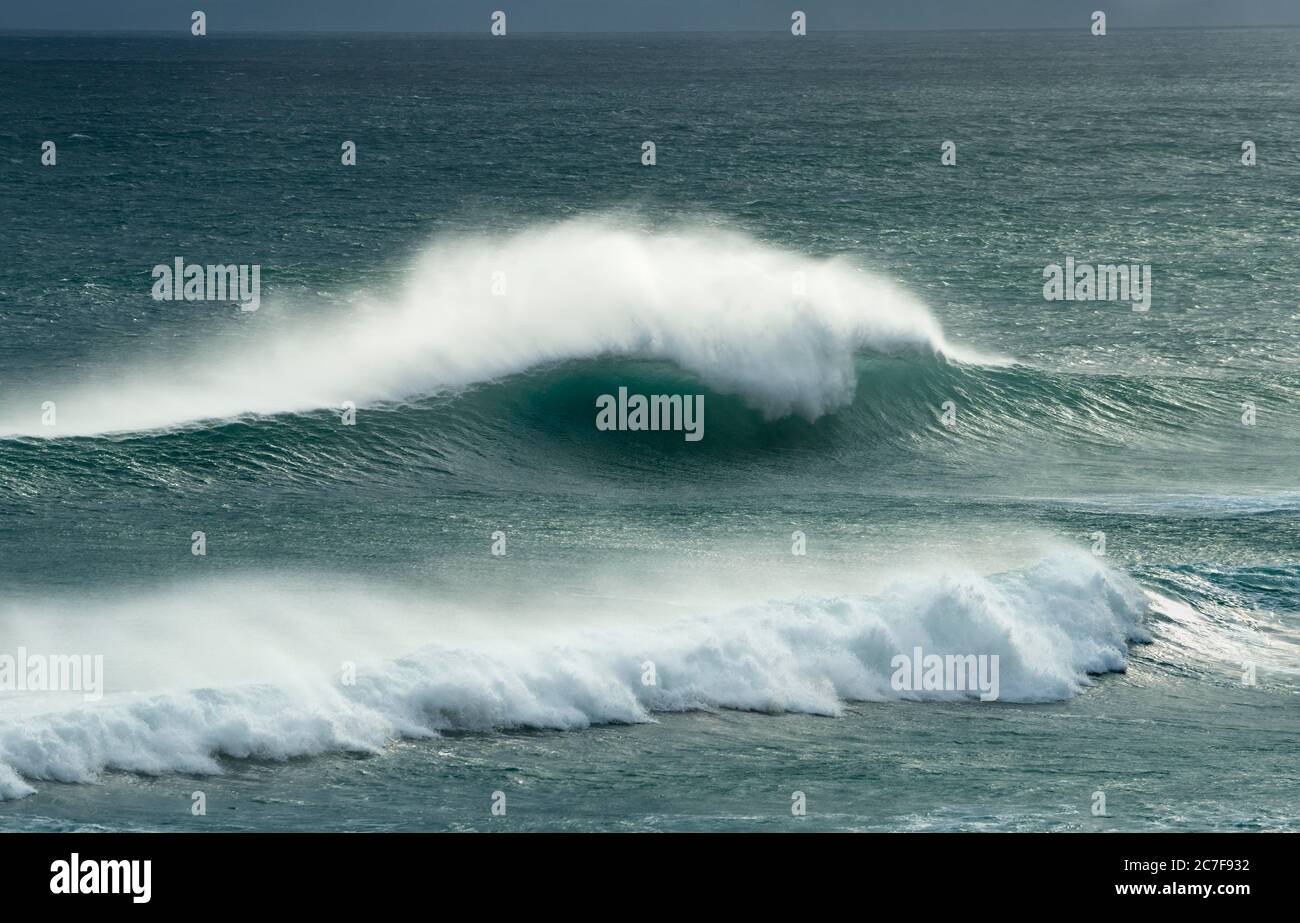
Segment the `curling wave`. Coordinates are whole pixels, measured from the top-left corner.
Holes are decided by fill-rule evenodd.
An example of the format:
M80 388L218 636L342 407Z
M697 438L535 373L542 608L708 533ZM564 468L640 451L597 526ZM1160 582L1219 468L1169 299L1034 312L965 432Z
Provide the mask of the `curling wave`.
M856 386L855 355L862 351L886 354L910 351L980 362L978 354L952 346L926 308L899 288L842 258L818 259L758 241L739 232L697 227L645 232L608 219L579 219L498 237L453 237L436 240L412 268L404 291L391 298L363 292L356 311L345 316L294 319L268 328L236 349L213 347L167 364L98 374L99 383L42 388L23 399L11 397L0 415L0 436L56 437L151 431L252 415L272 415L407 400L497 379L557 361L614 356L667 360L719 392L736 394L768 417L798 414L812 419L852 401ZM57 426L42 426L41 403L56 400Z

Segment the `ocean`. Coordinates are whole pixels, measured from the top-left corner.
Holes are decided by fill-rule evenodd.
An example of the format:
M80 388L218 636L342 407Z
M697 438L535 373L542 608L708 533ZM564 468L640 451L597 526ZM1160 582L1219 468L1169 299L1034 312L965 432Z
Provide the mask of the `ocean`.
M770 34L324 35L0 34L0 830L871 830L1296 830L1300 783L1300 28L1204 30ZM700 399L700 433L597 426L598 399L620 393ZM1142 298L1047 297L1050 266L1149 271ZM256 266L259 298L188 298L155 268ZM929 654L996 664L996 685L926 681L919 668Z

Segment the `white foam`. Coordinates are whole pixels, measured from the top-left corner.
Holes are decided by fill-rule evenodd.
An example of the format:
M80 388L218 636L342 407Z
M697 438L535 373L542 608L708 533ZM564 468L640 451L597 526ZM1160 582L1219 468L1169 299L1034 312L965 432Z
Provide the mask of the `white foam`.
M607 627L521 629L524 620L484 617L409 655L359 664L356 685L343 685L325 664L334 652L324 645L328 619L309 619L314 607L332 605L326 593L317 601L294 591L264 603L302 621L318 648L263 631L253 639L237 621L227 633L245 652L240 669L260 662L268 681L210 688L109 692L100 703L75 703L58 709L0 703L0 798L28 795L36 779L87 783L109 768L143 773L220 772L219 756L281 759L335 750L378 751L395 738L429 736L448 729L483 731L508 728L576 729L596 723L646 722L657 713L714 707L837 716L846 702L961 698L978 705L977 692L899 691L890 687L891 658L919 646L929 653L999 655L1001 699L1023 703L1068 698L1090 683L1089 674L1124 669L1127 641L1143 639L1144 595L1128 578L1108 570L1089 554L1054 555L1027 569L990 577L960 573L898 582L881 595L780 601L661 624L628 624L612 612ZM368 593L367 625L390 626L418 615L410 601L383 600ZM162 638L152 655L172 681L190 668L184 652ZM240 618L241 597L191 594L229 612L212 611L213 623ZM645 661L653 661L657 684L642 683ZM149 675L148 664L131 663L131 675ZM111 680L117 657L107 656L105 669ZM211 656L212 643L189 656Z
M6 397L0 411L0 437L60 437L148 431L253 414L269 415L403 400L508 376L551 361L617 355L669 360L716 389L739 394L770 417L796 413L812 418L851 401L856 385L853 358L856 351L918 350L970 361L982 361L949 345L929 311L905 291L844 259L817 259L734 232L696 226L646 232L617 219L579 219L498 237L454 237L435 240L411 269L404 290L393 296L361 292L356 311L345 316L296 311L284 304L251 320L265 326L237 347L214 344L162 364L95 367L78 382L48 381ZM55 400L57 426L42 426L42 402ZM494 294L493 284L504 280L504 294Z

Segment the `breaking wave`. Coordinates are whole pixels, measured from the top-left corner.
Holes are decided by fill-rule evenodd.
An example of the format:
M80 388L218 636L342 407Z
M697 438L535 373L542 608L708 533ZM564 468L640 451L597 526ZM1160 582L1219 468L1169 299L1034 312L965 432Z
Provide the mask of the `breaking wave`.
M99 369L87 380L30 388L25 396L10 396L0 414L0 436L43 438L155 431L255 415L273 415L405 401L496 380L550 363L612 356L668 361L715 390L736 395L768 417L796 414L812 419L851 402L858 384L854 358L862 351L878 354L917 353L962 361L982 361L978 355L950 344L928 309L901 289L845 259L811 257L731 231L696 226L648 232L606 219L576 219L503 236L456 236L435 240L410 270L404 289L394 295L360 292L352 312L333 316L287 311L235 347L214 345L158 364ZM56 401L57 426L42 425L42 403Z
M1001 701L1036 702L1067 699L1092 683L1091 675L1124 670L1128 642L1150 640L1143 625L1149 602L1137 585L1086 554L1061 553L1020 570L989 576L957 573L898 581L878 595L782 600L653 625L621 619L614 611L601 628L552 627L531 636L491 618L475 620L474 636L418 648L411 654L358 664L355 684L343 684L331 670L303 672L304 651L320 652L323 663L356 647L322 648L323 620L311 601L298 594L256 595L283 624L297 622L302 638L283 632L274 643L251 622L237 632L241 669L257 660L270 671L262 682L111 692L101 700L49 709L0 710L0 798L22 797L39 781L91 782L103 771L218 773L223 757L279 760L331 751L377 752L394 739L431 737L445 731L488 731L513 728L576 729L595 724L651 721L657 713L720 708L835 716L850 701L964 700L983 708L976 691L896 690L891 683L891 658L919 647L929 653L998 655ZM409 604L369 599L366 630L419 613L393 611ZM204 594L217 622L228 624L249 604L237 595ZM160 643L151 656L187 673L193 666L193 648ZM131 611L170 610L165 603L135 600ZM656 682L644 682L651 663Z

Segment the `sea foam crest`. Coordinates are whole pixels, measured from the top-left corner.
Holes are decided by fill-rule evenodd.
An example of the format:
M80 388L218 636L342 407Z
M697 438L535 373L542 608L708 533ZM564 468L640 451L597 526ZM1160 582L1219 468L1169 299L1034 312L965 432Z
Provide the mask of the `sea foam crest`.
M355 310L344 315L297 310L284 304L258 314L259 331L234 347L215 344L157 364L97 369L80 383L50 382L23 395L7 395L0 413L0 436L54 437L149 431L255 414L270 415L405 400L509 376L549 362L612 355L669 360L717 390L738 394L769 417L796 414L814 418L851 401L856 385L853 357L857 351L942 353L949 358L982 361L947 344L939 325L923 305L895 285L845 259L818 259L757 240L740 232L697 226L650 231L609 217L570 220L500 236L450 236L436 239L412 266L402 290L394 295L361 292ZM57 426L42 425L42 404L51 399L57 406Z

